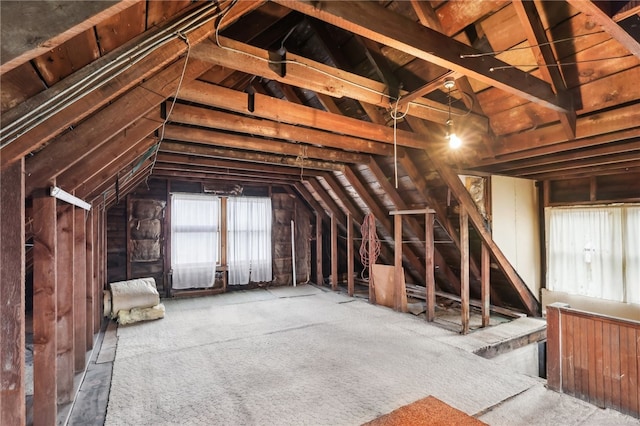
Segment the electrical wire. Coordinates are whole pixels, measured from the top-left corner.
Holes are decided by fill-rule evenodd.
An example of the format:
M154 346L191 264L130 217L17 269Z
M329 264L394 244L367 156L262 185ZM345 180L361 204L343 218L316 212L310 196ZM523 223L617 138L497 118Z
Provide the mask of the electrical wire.
M177 34L187 45L187 51L185 57L185 59L180 77L176 90L176 92L174 96L169 110L161 127L161 131L159 140L156 145L156 149L153 158L149 173L145 181L148 187L148 180L151 175L156 164L158 155L162 141L164 140L165 128L168 122L173 110L177 100L179 92L181 88L186 71L189 58L191 50L191 45L189 40L187 36L181 33Z
M606 32L604 30L591 33L584 34L578 35L572 37L555 40L538 44L519 47L515 47L507 49L497 51L485 52L470 54L461 54L459 58L474 58L486 56L495 56L504 53L519 50L523 50L530 49L533 47L540 47L574 40L583 37L600 34Z
M347 84L380 96L383 99L396 102L400 99L393 97L388 94L342 77L308 64L294 60L289 59L281 60L274 60L266 58L235 48L223 45L220 40L219 33L219 29L227 15L237 2L239 0L234 0L227 10L223 13L216 27L215 34L215 40L216 44L219 48L233 52L242 54L251 58L274 65L279 65L283 64L292 65L296 65L305 68ZM428 105L412 101L407 103L407 111L410 106L415 106L439 112L446 113L446 110ZM470 109L463 113L451 112L456 116L465 116L471 113Z
M555 64L524 64L508 65L492 67L488 70L491 72L520 67L560 67L568 65L578 65L583 63L596 62L604 61L609 60L621 59L634 56L633 54L627 54L618 56L603 58L591 59L579 61L557 63Z
M404 118L407 114L411 105L407 103L407 109L402 115L398 116L398 107L401 95L399 95L396 101L394 109L390 113L391 117L393 120L393 140L394 162L395 189L399 188L398 187L398 179L397 144L397 121Z
M165 29L143 41L132 48L120 54L103 67L65 88L41 103L2 128L0 132L0 147L3 148L40 124L89 93L89 91L98 89L114 79L133 66L143 60L154 51L175 39L178 33L188 33L212 21L222 14L215 4L204 9L200 8L194 11Z
M375 219L374 215L371 213L367 213L364 218L361 229L362 242L359 251L360 256L363 267L361 274L362 279L370 282L370 286L373 287L373 283L370 279L370 277L365 275L365 271L368 271L370 265L376 264L375 263L380 254L381 245L377 235ZM370 250L372 257L369 256ZM369 246L372 242L373 246Z

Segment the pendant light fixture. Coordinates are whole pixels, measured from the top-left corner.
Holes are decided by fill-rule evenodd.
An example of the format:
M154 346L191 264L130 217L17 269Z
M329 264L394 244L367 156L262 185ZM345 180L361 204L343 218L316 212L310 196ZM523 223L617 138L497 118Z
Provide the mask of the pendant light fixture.
M453 127L453 121L451 117L451 91L455 85L454 78L447 78L444 82L444 86L447 90L448 100L448 118L445 124L446 128L445 139L448 140L449 146L450 148L455 149L459 148L462 144L461 140L456 134Z

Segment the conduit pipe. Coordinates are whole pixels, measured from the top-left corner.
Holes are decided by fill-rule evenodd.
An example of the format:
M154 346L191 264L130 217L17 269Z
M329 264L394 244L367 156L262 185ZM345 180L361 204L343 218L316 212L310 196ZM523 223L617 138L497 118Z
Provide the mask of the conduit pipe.
M0 133L0 148L4 148L23 134L31 130L45 121L62 109L91 92L103 86L146 57L158 48L177 38L182 38L189 33L211 22L222 14L215 3L209 3L204 7L195 10L175 23L122 53L108 64L92 73L65 89L14 121L3 127Z

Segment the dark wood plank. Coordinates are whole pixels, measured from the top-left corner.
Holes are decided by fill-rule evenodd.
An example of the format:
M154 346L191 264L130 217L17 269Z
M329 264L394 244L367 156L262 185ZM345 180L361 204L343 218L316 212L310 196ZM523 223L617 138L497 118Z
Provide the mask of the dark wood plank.
M2 323L0 331L0 424L13 425L26 425L25 388L25 226L24 191L24 164L22 160L0 170L0 235L0 302L0 316Z
M460 242L461 246L460 250L461 254L461 275L460 279L461 287L461 308L462 334L467 334L469 331L469 318L470 314L469 301L469 284L470 280L469 271L469 239L468 216L467 209L461 205L460 208Z
M575 366L574 361L574 347L573 324L573 317L569 315L562 315L562 344L562 386L565 393L574 396L576 392L574 373Z
M611 331L612 325L608 322L603 322L602 326L603 330L603 405L606 407L612 407L612 364Z
M620 411L621 407L621 394L620 396L621 388L621 382L620 378L621 370L620 347L620 326L616 325L611 325L611 340L610 342L611 352L611 403L610 407Z
M86 302L87 276L86 253L86 219L88 217L84 209L77 207L74 210L74 273L73 277L74 283L73 303L74 347L74 362L75 372L83 371L86 364Z
M34 259L33 274L34 289L33 300L33 311L39 313L33 317L33 338L34 344L33 367L34 380L33 411L34 424L41 425L52 425L56 423L57 409L57 394L56 390L57 374L56 364L57 342L56 318L57 314L56 283L56 199L47 195L43 192L33 197L33 239L34 243L33 252Z
M56 361L57 375L57 398L58 404L64 404L72 401L74 372L73 305L74 297L73 292L74 284L73 279L74 233L73 206L65 202L58 201L56 225L57 229L56 283L57 311L57 330L56 334L57 342L57 357Z
M599 407L604 407L604 355L606 348L604 347L603 332L603 321L594 321L594 343L593 354L595 358L595 370L591 371L594 376L595 374L595 394L592 403Z
M597 349L595 339L596 330L595 332L596 320L591 320L586 322L587 334L587 351L588 363L587 361L588 368L587 372L588 378L588 401L593 404L595 404L597 394L596 377L596 360L597 362L596 353Z
M636 383L640 388L640 331L636 330ZM640 417L640 389L637 393L638 407L639 414L638 414Z
M628 347L627 368L629 388L628 393L629 397L628 406L628 410L629 414L635 417L640 417L640 408L637 396L639 392L638 378L639 374L638 369L638 354L637 350L638 332L639 327L634 328L632 327L626 327L627 331L627 337Z
M620 411L626 414L629 414L630 401L629 364L629 344L627 331L628 327L620 326L619 329L619 335L620 343L619 347L620 365Z
M556 391L562 391L562 362L561 343L560 339L564 336L565 329L561 325L561 312L556 306L547 306L547 353L546 357L547 363L547 385L549 389Z
M589 357L588 336L588 324L592 321L585 319L580 319L579 323L580 337L580 368L579 373L581 376L581 387L580 389L583 400L588 401L589 399L589 362L588 355Z

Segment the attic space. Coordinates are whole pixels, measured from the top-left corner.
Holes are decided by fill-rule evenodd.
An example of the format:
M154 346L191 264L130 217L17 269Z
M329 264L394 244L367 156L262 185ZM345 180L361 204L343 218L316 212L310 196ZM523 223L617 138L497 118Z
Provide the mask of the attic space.
M472 421L500 424L514 418L524 424L589 420L624 424L640 416L640 159L640 5L637 1L543 0L321 1L289 0L0 1L0 347L0 424L212 423L213 399L223 424L292 423L303 410L306 423L363 424L414 402L423 416L445 406ZM154 386L169 378L192 377L188 401L168 390L154 399ZM494 396L469 399L447 385L473 378L467 391ZM294 408L266 407L261 399L289 401L305 395ZM304 398L317 387L327 398L315 404ZM566 413L544 409L545 404L574 407ZM179 354L209 362L180 364ZM128 376L148 379L126 388ZM212 389L196 395L204 377ZM148 418L132 407L153 407ZM402 375L412 370L422 383Z

